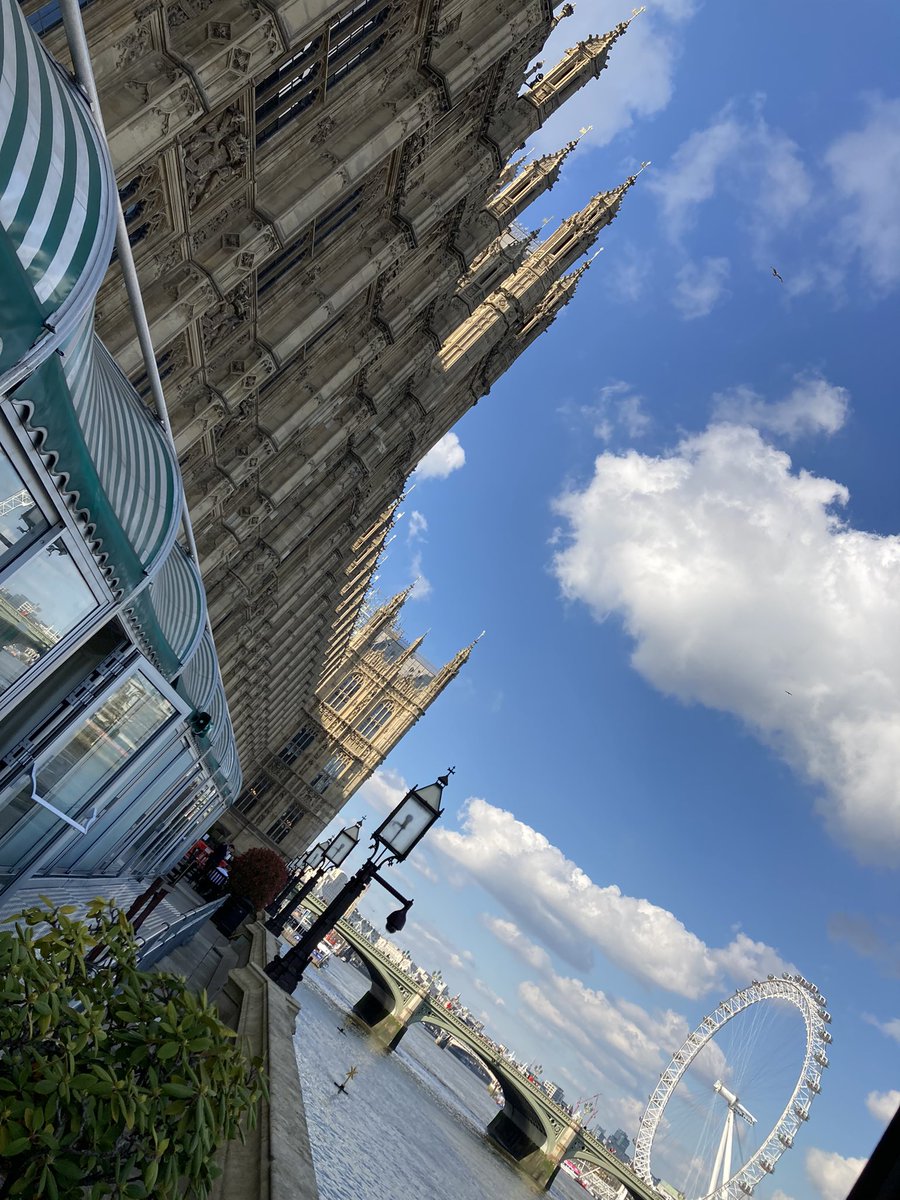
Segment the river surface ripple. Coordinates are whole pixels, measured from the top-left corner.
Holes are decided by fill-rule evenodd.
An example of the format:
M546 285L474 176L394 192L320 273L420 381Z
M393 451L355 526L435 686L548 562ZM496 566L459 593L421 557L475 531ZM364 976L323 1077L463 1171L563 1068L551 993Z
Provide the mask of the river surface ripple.
M587 1193L561 1172L549 1193L542 1193L495 1152L484 1136L487 1124L498 1110L480 1079L435 1043L424 1030L414 1024L392 1054L381 1052L367 1036L348 1022L344 1035L337 1031L351 1005L369 989L367 979L347 964L333 958L322 972L310 969L297 995L302 1007L297 1019L296 1043L306 1113L321 1200L536 1200L541 1194L557 1200L585 1200ZM359 1071L342 1096L335 1086L353 1065Z

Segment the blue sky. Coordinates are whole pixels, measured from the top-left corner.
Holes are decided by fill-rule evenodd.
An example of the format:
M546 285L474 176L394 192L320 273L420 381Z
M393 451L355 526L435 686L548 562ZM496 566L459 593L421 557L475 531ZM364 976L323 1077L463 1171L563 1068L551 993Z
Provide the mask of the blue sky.
M679 1040L732 988L789 963L821 987L834 1015L832 1064L804 1134L761 1195L776 1200L841 1200L900 1098L900 936L896 866L900 857L900 494L896 352L900 279L900 105L895 68L900 12L893 0L807 5L656 0L613 49L608 70L537 136L537 153L557 147L590 124L559 183L523 223L558 221L650 159L566 312L420 468L377 585L385 596L421 577L403 620L410 636L431 629L424 651L439 662L486 628L467 668L364 791L375 806L456 763L445 821L397 876L417 900L403 940L423 965L438 967L500 1038L539 1060L572 1098L600 1091L599 1121L635 1133L643 1101ZM631 5L580 3L543 59L629 15Z

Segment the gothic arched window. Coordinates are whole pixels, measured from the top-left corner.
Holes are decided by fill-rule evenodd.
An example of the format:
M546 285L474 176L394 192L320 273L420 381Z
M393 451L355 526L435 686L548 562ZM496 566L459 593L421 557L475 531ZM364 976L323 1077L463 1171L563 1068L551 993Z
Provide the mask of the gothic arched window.
M282 812L266 831L266 835L277 843L281 842L303 814L303 808L295 802Z
M335 781L336 782L347 766L349 760L343 755L339 753L332 756L321 770L310 783L311 789L320 795L324 795Z
M305 725L282 747L277 756L285 764L290 765L314 742L316 735L316 730Z
M350 675L345 678L330 696L327 702L335 711L340 711L361 686L361 680L358 676Z
M389 701L380 701L365 715L357 725L357 731L366 738L370 738L381 729L392 715L393 707Z

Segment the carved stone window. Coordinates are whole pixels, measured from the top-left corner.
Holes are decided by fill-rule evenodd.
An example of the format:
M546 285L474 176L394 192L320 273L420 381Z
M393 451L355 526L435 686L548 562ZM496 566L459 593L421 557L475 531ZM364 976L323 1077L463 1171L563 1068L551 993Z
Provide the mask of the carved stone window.
M141 170L118 188L118 192L128 231L129 243L133 248L159 229L166 217L166 202L165 191L157 168L153 166ZM118 251L113 249L112 262L117 261Z
M361 0L347 8L331 22L325 37L317 37L289 56L256 87L256 145L260 146L314 105L322 95L344 81L355 69L377 53L387 39L387 21L392 6L384 0Z
M321 770L310 783L311 789L319 795L324 795L346 769L349 764L348 756L338 753L331 757Z
M358 691L361 686L362 681L358 676L350 675L345 678L328 699L329 705L336 711L340 711L346 704L351 697Z
M236 810L245 813L252 810L263 796L271 787L271 780L265 775L260 775L251 786L245 788L235 804Z
M257 295L262 296L301 262L321 252L327 241L348 221L358 212L363 202L364 185L342 197L305 229L299 238L286 249L268 261L258 274Z
M304 810L300 804L294 803L284 810L265 832L275 843L281 843L296 823L304 814Z
M291 765L316 739L316 730L305 725L292 737L278 753L278 758L287 765Z
M314 103L320 92L322 71L321 53L323 40L319 35L285 60L268 76L258 84L255 91L256 145L260 146Z
M168 378L187 365L189 358L187 347L183 336L178 336L162 353L157 356L157 365L161 382L165 383ZM132 379L133 385L142 399L147 400L150 395L150 384L147 372L143 370Z
M386 40L386 25L391 6L382 0L362 0L332 23L329 30L329 47L326 64L325 90L331 90L347 78L354 70L378 51Z
M370 740L386 723L392 714L394 706L388 701L379 701L363 718L357 725L358 732L364 737Z

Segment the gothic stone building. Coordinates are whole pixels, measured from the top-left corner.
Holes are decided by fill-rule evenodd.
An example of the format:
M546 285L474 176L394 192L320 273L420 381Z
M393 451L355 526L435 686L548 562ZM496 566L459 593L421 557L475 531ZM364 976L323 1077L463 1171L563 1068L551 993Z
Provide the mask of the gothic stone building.
M337 662L325 670L312 705L296 714L297 731L275 752L268 755L226 818L238 844L268 844L302 850L314 834L304 831L321 829L370 775L461 669L475 645L471 643L438 670L421 655L422 637L409 641L397 622L400 610L411 589L407 589L362 619Z
M523 165L514 158L529 137L576 91L599 76L626 24L578 43L540 77L526 74L553 29L572 9L536 0L80 0L117 177L171 413L245 780L253 781L298 733L321 692L323 672L347 654L370 575L397 499L413 467L548 326L572 296L585 266L577 263L617 211L632 180L597 194L539 244L518 223L527 205L553 185L573 144ZM98 299L97 330L140 390L148 388L121 278L113 264ZM52 53L67 60L57 1L22 0L24 10ZM308 816L293 826L288 851L315 835L329 812L303 784L292 799Z

